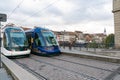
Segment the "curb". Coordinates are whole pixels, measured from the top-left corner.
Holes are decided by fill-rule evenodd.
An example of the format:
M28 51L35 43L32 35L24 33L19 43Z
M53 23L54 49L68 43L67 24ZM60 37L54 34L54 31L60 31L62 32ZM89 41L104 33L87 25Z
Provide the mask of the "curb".
M82 58L91 59L103 61L115 63L120 63L120 58L114 57L105 56L101 55L91 54L83 54L71 52L68 52L62 51L62 54L73 56Z

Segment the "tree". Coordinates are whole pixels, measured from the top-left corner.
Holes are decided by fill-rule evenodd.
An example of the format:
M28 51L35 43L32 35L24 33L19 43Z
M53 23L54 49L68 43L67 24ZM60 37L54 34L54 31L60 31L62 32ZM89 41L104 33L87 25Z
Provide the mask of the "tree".
M107 36L105 40L105 47L107 47L105 48L114 47L114 34L111 34Z

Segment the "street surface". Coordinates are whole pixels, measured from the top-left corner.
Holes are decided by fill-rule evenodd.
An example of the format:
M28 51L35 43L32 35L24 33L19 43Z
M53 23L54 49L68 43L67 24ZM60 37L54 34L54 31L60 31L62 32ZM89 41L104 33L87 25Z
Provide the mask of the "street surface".
M39 78L42 78L44 80L106 80L114 78L115 75L118 75L119 78L119 76L117 72L115 71L119 69L120 65L116 63L113 63L101 61L89 59L86 59L78 57L66 55L63 54L58 56L49 57L45 57L34 55L32 54L29 58L13 59L12 60L25 69L34 75ZM113 74L114 72L115 74L114 76Z

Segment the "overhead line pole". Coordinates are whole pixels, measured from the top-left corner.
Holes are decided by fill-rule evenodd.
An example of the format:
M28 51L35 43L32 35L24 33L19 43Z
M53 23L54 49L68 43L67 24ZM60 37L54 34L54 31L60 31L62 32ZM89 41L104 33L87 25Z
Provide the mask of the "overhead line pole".
M1 55L1 26L2 28L1 24L1 20L0 23L0 68L2 68L2 64Z
M2 33L1 30L1 26L2 28L1 22L6 22L7 20L7 15L5 14L1 14L0 12L0 68L2 68L2 59L1 54L2 56L1 49L2 41L1 43L2 39L1 34Z

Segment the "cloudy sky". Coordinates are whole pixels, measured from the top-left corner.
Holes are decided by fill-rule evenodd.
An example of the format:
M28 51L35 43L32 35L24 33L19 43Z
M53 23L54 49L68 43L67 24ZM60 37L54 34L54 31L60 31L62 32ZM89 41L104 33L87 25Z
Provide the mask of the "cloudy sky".
M78 31L82 31L85 33L103 33L105 28L107 32L107 34L114 33L114 23L112 9L112 0L0 0L0 13L4 13L7 14L7 22L1 24L13 23L19 26L24 26L29 27L36 26L40 26L48 28L52 30L58 31L62 31L64 30L69 31L73 31L77 30Z

